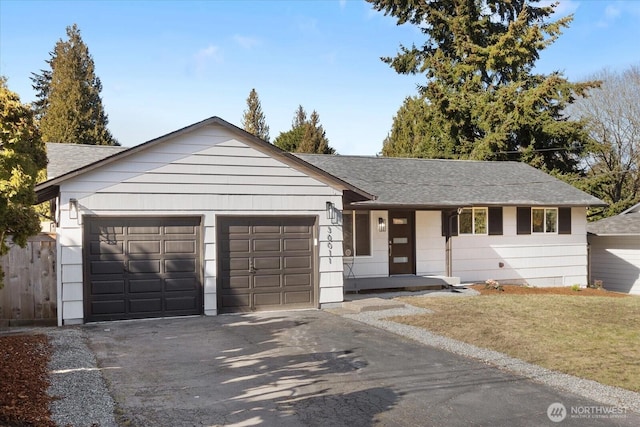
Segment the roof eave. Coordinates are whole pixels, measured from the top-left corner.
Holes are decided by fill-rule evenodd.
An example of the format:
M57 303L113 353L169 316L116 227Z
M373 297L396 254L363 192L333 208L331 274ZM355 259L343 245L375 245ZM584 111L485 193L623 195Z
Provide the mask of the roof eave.
M541 207L581 207L585 208L597 206L607 206L596 204L588 204L584 202L568 203L561 204L545 202L523 202L515 203L511 202L505 203L494 202L486 203L481 202L467 203L431 203L425 204L417 203L393 203L376 200L371 201L366 201L350 203L348 207L355 209L366 209L370 208L383 209L423 209L427 210L440 209L451 209L461 207Z
M297 169L301 169L323 182L337 189L352 191L369 200L375 200L376 196L356 187L341 179L311 164L306 162L255 136L218 117L215 116L188 126L120 152L67 173L53 178L36 185L36 193L46 194L50 186L59 186L63 182L120 159L125 158L146 149L150 146L158 144L186 133L191 132L207 125L217 124L251 142L252 146L262 152L276 158Z

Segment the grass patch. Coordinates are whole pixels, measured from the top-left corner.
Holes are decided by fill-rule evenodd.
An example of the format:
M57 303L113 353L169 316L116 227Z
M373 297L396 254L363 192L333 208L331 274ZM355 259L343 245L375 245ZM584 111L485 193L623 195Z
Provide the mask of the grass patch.
M435 333L485 348L495 350L537 365L606 384L640 392L640 297L613 298L605 296L582 297L582 292L573 291L574 295L525 295L502 293L487 294L477 297L444 298L422 297L405 297L399 299L408 304L433 310L434 314L394 317L394 321L427 329Z

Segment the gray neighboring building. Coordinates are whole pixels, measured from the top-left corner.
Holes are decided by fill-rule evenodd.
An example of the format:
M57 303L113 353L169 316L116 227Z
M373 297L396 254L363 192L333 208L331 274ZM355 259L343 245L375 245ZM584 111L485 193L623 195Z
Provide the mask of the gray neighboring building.
M640 203L617 215L587 225L590 250L590 274L591 280L602 280L605 288L609 290L640 295Z

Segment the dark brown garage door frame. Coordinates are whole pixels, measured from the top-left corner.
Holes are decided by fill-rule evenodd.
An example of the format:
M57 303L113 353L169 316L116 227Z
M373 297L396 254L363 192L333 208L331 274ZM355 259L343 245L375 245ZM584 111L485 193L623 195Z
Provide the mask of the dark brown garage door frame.
M318 216L216 216L217 272L217 307L219 313L235 313L265 310L274 310L308 308L318 308L318 293L319 261L317 245L318 231Z
M191 315L203 314L203 247L202 216L84 216L83 243L83 266L84 316L86 322Z

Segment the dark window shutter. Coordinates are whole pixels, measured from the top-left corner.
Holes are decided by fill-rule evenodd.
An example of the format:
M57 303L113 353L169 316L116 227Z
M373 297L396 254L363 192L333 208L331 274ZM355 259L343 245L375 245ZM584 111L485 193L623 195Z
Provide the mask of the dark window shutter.
M502 207L488 207L488 235L503 235L503 211Z
M517 207L517 234L531 234L531 207Z
M370 212L368 211L364 212L356 211L355 220L356 242L356 246L355 250L357 256L370 256L371 254L370 218Z
M448 236L446 235L454 236L458 236L458 222L457 215L456 211L448 210L441 211L442 231L442 236ZM447 233L450 223L451 225L451 234ZM450 219L451 216L454 216L454 218Z
M558 208L558 234L571 234L571 208L563 208Z

